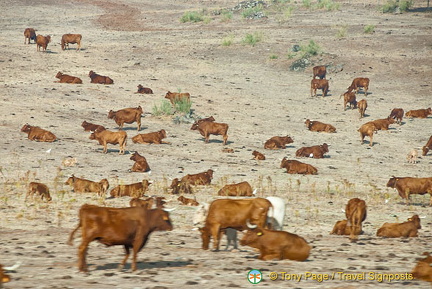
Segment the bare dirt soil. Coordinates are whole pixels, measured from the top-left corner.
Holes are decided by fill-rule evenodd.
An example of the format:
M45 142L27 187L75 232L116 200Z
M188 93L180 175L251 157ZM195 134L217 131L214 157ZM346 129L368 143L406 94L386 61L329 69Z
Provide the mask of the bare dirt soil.
M283 16L284 10L273 4L266 10L267 18L247 20L237 11L229 21L212 11L236 7L239 1L151 1L145 0L101 1L5 0L0 2L2 32L0 36L1 101L0 180L0 263L7 267L22 261L20 268L10 273L12 280L5 288L223 288L227 287L310 288L430 288L429 284L419 280L380 282L380 274L409 273L422 253L430 250L432 222L428 196L414 196L409 206L386 183L391 176L431 177L431 154L420 158L417 164L406 163L406 155L413 148L420 149L432 134L432 119L404 119L402 125L392 125L388 131L378 131L370 148L368 139L361 145L358 129L364 122L387 117L393 108L400 107L406 110L431 107L432 41L432 14L424 8L427 1L417 1L410 13L384 14L378 11L377 1L338 1L340 10L306 9L299 3L286 4L297 8L288 16ZM248 247L241 247L239 252L202 250L200 236L191 223L195 208L180 205L167 189L173 178L210 169L215 171L213 185L194 189L197 202L209 202L217 197L217 191L226 183L249 181L258 191L258 196L279 196L287 201L284 230L303 236L313 247L307 262L279 261L265 262L257 259L258 253ZM107 177L112 187L148 179L154 181L147 195L165 196L176 210L171 213L174 231L154 233L138 257L138 271L130 272L130 262L123 272L116 269L123 257L123 248L91 243L88 256L90 274L77 273L77 237L74 248L66 245L68 235L78 222L77 213L83 203L118 207L128 206L129 198L105 200L94 195L74 193L64 182L72 174L96 181ZM129 138L125 155L118 155L118 146L110 146L107 155L80 125L84 119L117 131L117 125L106 116L108 111L139 105L144 109L142 133L166 129L170 145L144 145L132 143L131 138L137 134L136 124L124 126ZM213 115L217 121L229 124L228 146L235 153L224 153L221 136L212 136L206 145L198 132L190 130L191 123L173 123L173 116L156 117L152 113L153 105L160 105L168 90L191 93L193 115L204 117ZM335 222L344 218L343 209L349 198L363 198L368 206L368 215L358 242L352 244L347 237L328 235ZM324 159L299 159L318 168L319 174L313 176L289 175L279 167L282 157L294 158L298 147L329 143L329 152ZM384 239L374 236L383 222L402 222L414 214L424 216L418 239ZM343 110L341 95L355 77L368 77L371 81L368 95L358 94L358 99L366 98L369 105L363 120L357 110ZM306 44L312 39L322 51L303 72L290 71L292 46ZM328 65L330 92L327 97L310 97L311 66ZM55 143L32 142L19 130L26 123L48 129L59 137ZM32 26L40 34L53 37L46 53L38 52L35 44L24 45L23 30ZM29 181L38 181L49 185L53 201L24 200ZM263 149L264 141L275 135L290 135L295 141L284 150L268 151ZM64 33L82 33L82 51L61 50L60 39ZM333 134L309 132L303 124L306 118L333 124L338 130ZM133 164L129 157L136 150L150 163L151 173L128 173ZM205 10L211 22L180 23L183 12ZM91 70L114 79L113 86L91 84L87 74ZM269 272L303 274L301 281L270 281ZM83 84L76 85L55 83L57 71L82 78ZM264 280L257 286L247 282L247 272L252 269L262 270ZM306 272L332 275L334 280L305 280ZM242 42L246 34L262 35L262 41L253 46ZM134 94L139 83L154 90L154 95ZM254 149L266 154L266 161L254 161L251 154ZM65 167L61 161L70 156L78 160L77 166ZM365 280L349 281L350 274L365 274ZM375 33L364 34L365 25L375 25ZM222 45L224 39L232 39L232 45Z

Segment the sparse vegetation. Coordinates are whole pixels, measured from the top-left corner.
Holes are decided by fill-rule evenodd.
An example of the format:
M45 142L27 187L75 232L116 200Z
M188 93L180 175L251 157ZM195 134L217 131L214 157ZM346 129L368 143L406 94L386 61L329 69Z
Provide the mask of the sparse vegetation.
M230 36L225 37L222 42L223 47L224 46L228 46L232 45L234 41L234 36L232 35L228 35Z
M263 36L261 32L255 32L252 34L249 33L243 38L242 42L246 44L248 44L254 46L259 42L262 41Z
M172 106L170 102L166 100L163 100L160 105L161 106L158 106L155 104L152 109L152 114L155 116L167 115L171 115L173 114L173 110Z
M245 9L241 12L243 18L249 19L253 19L258 17L260 18L266 15L265 14L263 11L263 6L261 5L257 5L257 6Z
M270 54L270 59L278 59L278 56L274 54L272 54L271 56Z
M301 45L300 47L301 57L304 58L308 58L311 56L315 56L319 53L321 49L319 45L313 40L310 40L308 44Z
M223 10L221 14L222 14L222 18L221 21L223 22L227 22L231 20L233 16L233 13L232 12L228 10Z
M340 39L341 38L342 38L346 37L347 33L347 25L343 25L339 27L337 32L336 37Z
M183 114L189 114L191 110L192 102L188 100L183 98L184 99L182 99L175 101L174 102L174 106L175 112L177 112Z
M413 5L413 1L411 0L388 0L384 5L380 7L380 9L383 13L387 13L402 12L406 12Z
M302 0L302 6L309 9L325 9L329 11L339 10L340 6L340 4L338 3L336 3L331 0L317 0L317 2L313 4L311 0Z
M204 21L204 17L202 14L202 13L195 11L189 11L184 13L180 20L182 23L189 22L199 22Z
M374 33L375 26L373 25L366 25L364 28L364 33L366 34L370 34Z

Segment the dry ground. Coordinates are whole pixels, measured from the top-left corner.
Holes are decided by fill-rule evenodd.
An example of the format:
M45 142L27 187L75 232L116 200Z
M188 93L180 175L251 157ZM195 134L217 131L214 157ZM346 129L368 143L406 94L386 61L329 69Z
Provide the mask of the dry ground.
M319 284L315 281L269 281L269 272L311 273L409 273L422 252L430 251L431 219L428 196L414 196L412 205L405 205L395 191L385 187L391 175L431 177L431 156L422 157L417 164L406 164L405 156L413 148L422 148L431 134L432 118L407 120L375 135L373 148L361 143L357 129L366 121L387 117L392 108L417 109L431 106L432 37L431 15L418 0L412 12L401 14L383 14L377 11L376 1L340 1L340 11L311 10L298 7L287 19L273 6L265 19L246 20L236 13L230 21L222 21L222 16L212 16L209 23L180 23L179 18L187 11L233 8L239 1L142 1L100 1L5 0L0 3L2 33L0 37L1 132L0 211L0 263L7 266L22 262L5 288L121 288L250 287L245 274L251 269L261 269L265 280L257 286L311 288L400 288L429 288L429 284L420 281L394 282L330 280ZM285 230L301 235L314 247L307 262L278 261L262 263L251 248L241 247L239 252L219 252L203 251L198 233L190 229L194 208L180 206L166 189L173 178L210 169L215 170L214 185L195 189L198 202L212 201L222 184L247 180L258 190L260 196L277 195L287 200ZM149 193L172 199L168 206L178 208L171 214L175 231L154 233L140 255L137 273L115 269L123 257L123 248L91 244L89 252L90 275L78 273L76 265L77 239L73 248L66 245L68 234L77 223L78 208L85 203L122 207L128 205L129 199L101 200L96 196L74 194L63 182L72 174L94 180L107 178L112 186L148 179L154 181ZM165 129L171 145L134 145L129 138L137 134L135 124L125 126L129 139L126 155L117 155L118 147L110 146L109 154L102 154L101 147L79 126L83 120L101 124L110 129L117 129L115 123L107 118L108 110L140 106L144 108L142 133ZM233 154L222 153L221 137L212 136L209 145L186 123L174 124L171 117L152 116L152 106L160 104L167 90L191 92L195 116L215 116L217 121L229 123L229 148L235 149ZM319 44L323 53L312 59L314 64L329 64L330 96L310 98L311 66L302 72L291 72L289 67L293 60L287 57L293 45L307 43L310 39ZM344 218L343 207L352 196L365 199L368 205L368 215L360 241L352 244L346 237L328 235L334 223ZM312 176L288 175L278 166L284 155L293 159L297 148L324 143L331 145L327 158L302 160L317 167L320 175ZM371 78L370 94L365 97L361 92L357 98L366 98L369 104L365 119L359 120L357 110L343 110L340 96L355 76ZM416 213L424 217L419 238L387 240L375 237L375 233L382 223L402 221ZM60 138L56 143L32 143L20 129L25 122L51 130ZM35 180L45 183L51 188L53 202L24 201L27 183ZM37 53L35 44L23 45L23 33L25 27L35 27L38 33L53 36L46 53ZM295 141L284 150L264 152L263 143L272 136L289 134ZM61 51L60 40L63 33L79 33L83 35L82 51ZM128 159L134 150L146 157L152 169L151 174L127 173L133 162ZM336 134L308 132L303 124L306 117L332 124L338 129ZM110 86L89 84L88 70L112 77L116 83ZM80 77L84 83L80 85L54 83L57 71ZM255 47L241 43L246 34L256 32L264 37ZM138 84L153 88L154 95L134 95ZM266 153L267 160L259 162L251 159L253 149ZM62 160L69 156L77 157L78 166L62 167ZM363 34L363 27L375 24L375 34ZM232 36L233 45L223 46L222 41ZM337 37L337 32L346 27L346 37Z

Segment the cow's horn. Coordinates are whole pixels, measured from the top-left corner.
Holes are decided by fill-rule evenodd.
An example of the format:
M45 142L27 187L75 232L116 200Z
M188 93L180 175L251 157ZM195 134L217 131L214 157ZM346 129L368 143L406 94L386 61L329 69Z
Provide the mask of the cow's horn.
M254 225L249 222L249 220L246 220L247 227L250 229L254 229L257 228L257 225Z
M419 216L420 219L422 219L426 218L426 216Z
M173 211L177 208L163 208L164 211L169 212Z

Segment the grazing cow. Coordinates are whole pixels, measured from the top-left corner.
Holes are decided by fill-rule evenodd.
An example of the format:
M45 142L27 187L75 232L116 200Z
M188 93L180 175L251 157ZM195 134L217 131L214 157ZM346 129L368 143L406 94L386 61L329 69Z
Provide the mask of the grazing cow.
M253 155L255 160L265 160L265 158L264 154L261 153L255 150L255 151L252 152L252 156Z
M308 119L306 119L305 124L306 126L310 131L321 132L335 133L336 132L336 128L334 126L317 121L312 121Z
M405 116L411 118L426 118L430 115L432 114L432 110L430 106L429 108L425 109L411 110L407 112L406 112Z
M356 92L350 91L348 91L346 92L339 97L344 97L344 101L343 108L345 112L347 105L348 103L350 109L355 109L357 106L356 96Z
M293 139L292 138L288 136L284 136L280 137L281 136L274 136L265 142L264 147L266 149L270 149L274 150L279 149L285 149L287 144L293 143Z
M326 77L326 66L317 66L313 67L313 79L315 79L318 75L319 79L325 79Z
M11 279L9 275L7 275L3 269L3 267L0 263L0 288L2 288L2 284L5 283L10 282Z
M363 145L365 136L369 136L370 138L370 142L369 144L372 148L373 144L373 134L377 132L377 128L376 128L375 124L369 122L362 125L358 130L360 132L361 142Z
M407 237L418 237L418 230L421 229L420 219L418 215L414 215L410 218L408 218L408 221L401 223L384 223L377 231L376 235L380 237L392 238Z
M48 131L36 126L32 126L28 124L26 124L22 127L21 132L24 132L28 134L28 139L43 142L53 142L57 140L56 136L52 133Z
M360 114L360 118L363 118L368 105L367 106L367 101L364 99L363 99L358 102L357 101L357 106Z
M205 141L205 143L209 143L209 136L212 135L222 135L223 139L223 145L226 145L228 137L227 132L229 127L228 124L224 123L217 123L213 121L197 121L192 125L191 130L198 130L203 137L204 135Z
M210 185L211 181L213 177L213 172L215 172L211 169L207 170L207 171L195 174L187 174L186 176L182 177L181 182L185 182L190 184L191 185Z
M329 152L328 147L329 146L325 143L322 145L317 145L309 147L303 147L297 150L296 152L296 156L299 157L307 157L320 158L324 158L324 154L328 152Z
M139 134L133 137L132 140L134 143L147 144L171 144L168 142L166 142L161 139L168 137L166 136L166 132L163 128L162 130L156 132L152 132L144 134Z
M135 108L129 108L121 109L117 111L110 110L108 114L108 118L110 119L114 119L114 120L119 127L119 130L123 128L124 123L130 124L134 122L137 122L137 126L138 126L137 130L138 132L141 128L141 119L143 112L143 110L141 106L139 106Z
M27 39L28 39L28 44L30 44L30 40L34 40L32 41L36 42L36 36L35 29L31 28L26 28L24 32L25 39L24 44L26 44L27 43Z
M37 47L37 51L40 51L41 47L43 51L46 52L47 47L51 40L51 39L50 35L45 36L39 35L37 35L36 40Z
M102 84L114 84L114 82L111 78L107 76L103 76L95 73L95 72L91 70L89 73L89 77L91 78L91 83Z
M409 204L410 202L410 194L418 194L423 195L429 193L431 197L430 200L430 204L432 207L432 178L426 178L404 177L398 177L393 176L389 180L386 186L396 189L398 193L401 198L406 199L406 203Z
M416 149L412 149L407 156L407 159L408 163L413 163L413 164L417 163L418 151Z
M79 193L95 192L100 196L105 196L106 192L107 191L109 187L109 183L107 179L102 179L101 181L97 182L92 181L85 179L79 178L72 175L72 176L68 178L65 184L73 187L73 191Z
M60 80L55 82L63 83L80 84L82 84L82 80L80 78L72 76L58 72L55 77L59 79Z
M355 78L352 82L352 84L348 87L348 91L350 91L355 90L357 94L360 88L363 88L365 96L367 96L368 86L369 88L369 82L370 82L369 78Z
M88 121L83 121L81 125L84 129L84 131L93 131L93 132L97 130L98 131L102 131L106 128L100 125L95 124L87 122Z
M250 228L243 236L240 242L241 245L256 248L261 252L258 259L266 261L271 260L281 260L286 259L298 261L305 261L309 256L311 247L303 237L284 231L279 231L264 229L256 225L248 227Z
M175 102L181 101L185 101L190 102L190 93L177 93L168 91L165 96L165 98L170 100L170 101L173 106Z
M316 97L317 95L317 89L321 89L322 91L322 95L324 98L327 94L329 90L329 85L328 80L324 79L312 79L311 82L311 97L314 96Z
M100 131L97 130L91 134L89 138L92 140L97 140L101 146L102 144L103 146L103 153L107 153L107 144L112 144L114 145L119 144L120 148L119 149L119 154L124 154L127 140L127 136L126 132L122 131L114 132L108 130L104 130Z
M261 198L254 198L252 199L220 199L213 201L210 205L205 222L205 226L200 230L203 243L201 247L205 250L209 249L210 238L213 237L213 247L217 252L219 249L219 244L221 236L221 230L228 228L240 230L248 229L246 223L249 221L254 224L263 227L266 223L268 211L272 208L272 206L269 200Z
M432 269L431 265L432 261L432 258L428 252L424 252L423 255L427 256L423 259L420 259L416 265L413 269L411 273L414 278L429 282L432 282Z
M71 233L67 244L72 245L73 238L76 231L81 228L82 240L78 252L78 267L80 271L87 272L86 255L89 243L96 240L107 246L119 245L123 245L126 253L125 257L121 263L120 267L123 268L129 256L131 247L133 250L132 271L136 271L136 261L138 252L142 249L147 242L150 234L154 231L171 231L173 228L168 212L160 209L154 209L150 210L140 207L117 208L101 207L93 205L84 204L79 211L79 224Z
M171 195L172 194L191 194L193 193L192 188L189 182L185 181L179 181L179 179L178 178L174 178L171 185L169 188L172 189Z
M431 136L425 146L423 146L422 151L422 155L425 156L426 156L430 149L432 149L432 136Z
M136 161L135 162L133 166L130 170L130 172L146 172L150 171L150 168L145 157L140 155L138 152L135 152L130 158L130 160Z
M80 34L65 34L62 36L61 43L62 50L65 50L67 46L68 50L69 48L69 43L72 44L77 44L77 48L76 51L80 50L81 44L82 35Z
M146 181L145 179L140 182L130 184L126 185L119 185L113 188L110 192L110 198L122 197L127 196L135 198L138 198L143 197L148 188L151 183L147 180Z
M199 204L195 199L187 198L183 196L179 196L177 200L183 204L183 205L194 206L199 206Z
M376 129L379 130L388 130L390 124L394 124L396 122L395 119L389 117L389 118L384 119L380 119L368 122L368 123L372 123L374 124Z
M311 174L315 175L318 174L318 170L313 166L309 164L303 163L296 160L288 160L284 157L281 162L280 168L285 168L288 174Z
M362 222L366 219L367 215L367 210L366 212L367 207L365 201L358 198L354 198L349 200L346 206L345 212L348 223L346 224L351 226L350 240L356 240L358 235L362 233Z
M226 185L218 191L218 195L221 196L245 196L250 197L254 195L251 185L247 182L245 181L235 184L230 184Z
M392 118L396 120L396 123L401 124L403 118L404 112L405 111L401 108L394 108L391 112L389 116L389 118Z
M138 89L136 93L145 94L153 94L153 93L152 89L145 87L143 87L140 83L137 87Z
M48 202L52 200L52 199L49 192L49 188L44 184L37 182L30 182L27 193L25 199L26 201L29 196L34 196L36 193L41 199L41 200L45 199Z

